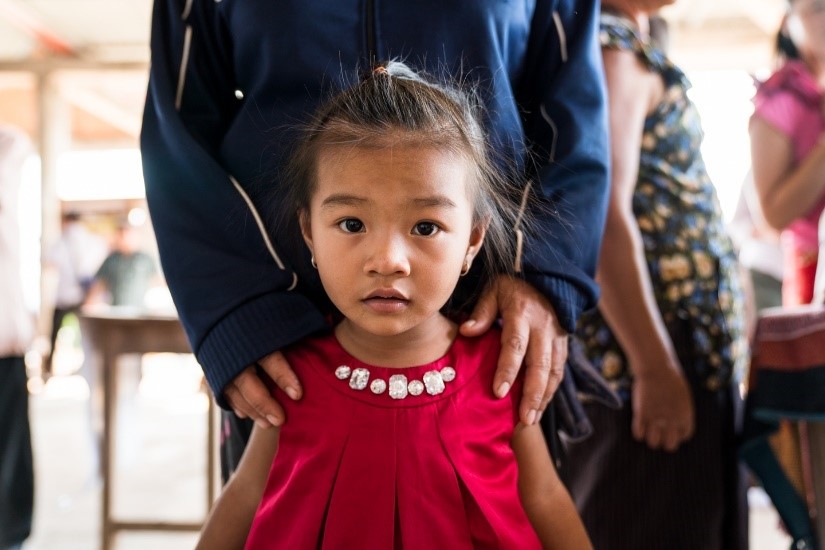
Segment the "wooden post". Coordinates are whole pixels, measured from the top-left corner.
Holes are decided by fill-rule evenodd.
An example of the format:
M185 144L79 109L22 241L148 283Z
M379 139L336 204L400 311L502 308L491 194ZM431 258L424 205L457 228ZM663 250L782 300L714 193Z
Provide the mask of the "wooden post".
M38 75L38 133L37 140L41 166L41 253L47 251L58 239L61 231L60 220L60 206L57 191L59 155L71 145L71 122L68 107L61 97L57 80L58 73L51 71L47 71ZM56 274L46 269L41 269L40 294L40 313L39 334L48 334L50 329L51 315L54 305L54 290L56 286Z

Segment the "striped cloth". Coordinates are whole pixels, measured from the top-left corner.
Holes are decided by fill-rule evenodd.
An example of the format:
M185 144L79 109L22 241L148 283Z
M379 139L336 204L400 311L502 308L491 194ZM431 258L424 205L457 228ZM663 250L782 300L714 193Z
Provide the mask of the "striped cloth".
M767 436L776 431L782 420L783 435L786 439L795 432L788 421L825 421L825 305L812 305L765 309L760 314L754 341L741 456L763 485L798 548L803 548L802 543L812 544L814 533L804 492L804 462L799 454L799 446L802 442L791 436L791 444L769 444Z

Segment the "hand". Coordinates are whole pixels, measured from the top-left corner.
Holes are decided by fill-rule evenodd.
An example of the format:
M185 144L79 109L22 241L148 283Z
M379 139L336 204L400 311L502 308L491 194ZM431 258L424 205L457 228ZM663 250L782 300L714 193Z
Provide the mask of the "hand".
M224 396L236 415L241 418L252 418L261 428L266 428L271 425L280 426L285 420L285 414L281 406L273 397L258 375L254 366L249 366L227 385L224 391ZM302 391L299 381L281 352L273 352L257 362L269 376L288 396L294 400L301 399Z
M694 408L690 389L681 371L681 367L677 365L663 368L634 378L632 388L632 400L633 416L631 429L634 438L639 441L643 441L652 449L663 449L672 453L683 443L692 437L694 430Z
M525 359L527 367L522 398L519 409L520 421L527 425L532 425L538 421L562 380L567 353L567 334L559 324L554 311L547 299L528 283L511 277L500 276L485 291L468 320L461 325L460 332L467 337L477 336L487 331L500 313L503 322L502 331L502 348L494 381L494 392L499 397L504 397L511 387Z

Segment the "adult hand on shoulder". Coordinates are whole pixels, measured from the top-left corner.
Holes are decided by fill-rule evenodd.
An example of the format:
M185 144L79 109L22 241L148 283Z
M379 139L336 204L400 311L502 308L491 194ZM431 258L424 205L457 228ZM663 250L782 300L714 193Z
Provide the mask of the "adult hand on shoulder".
M567 333L560 327L555 313L548 300L527 282L509 276L500 276L485 291L468 320L461 325L460 332L466 336L477 336L486 332L500 315L502 319L502 348L494 381L494 391L497 396L504 397L511 387L523 363L527 366L522 400L519 409L520 420L527 425L536 424L562 380L567 353Z
M645 442L651 449L662 449L672 452L692 437L695 425L693 401L691 391L678 364L639 375L634 377L632 388L632 434L636 440Z
M227 385L224 391L224 396L236 415L242 418L250 418L263 428L282 425L285 420L285 413L279 403L274 399L264 383L258 375L254 365L248 367ZM302 390L298 379L281 352L276 351L259 360L258 364L268 375L288 396L294 400L300 399L302 395Z

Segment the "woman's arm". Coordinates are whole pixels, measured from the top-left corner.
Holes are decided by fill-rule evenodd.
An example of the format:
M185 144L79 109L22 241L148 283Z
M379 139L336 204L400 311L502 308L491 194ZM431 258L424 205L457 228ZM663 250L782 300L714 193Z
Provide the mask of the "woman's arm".
M268 235L258 226L259 212L254 209L248 190L222 165L220 151L227 131L244 105L234 94L242 86L236 80L231 32L226 26L228 3L185 0L155 0L151 36L151 66L141 134L141 152L148 204L164 274L192 348L220 405L265 423L270 416L283 419L283 411L249 367L259 362L273 380L289 382L298 394L301 386L277 351L326 326L325 319L304 293L289 290L295 286L295 274L280 258L287 241L284 235ZM251 148L270 138L263 134L247 136ZM280 98L268 97L265 109L278 109Z
M597 279L602 287L602 297L599 308L627 356L630 370L634 374L632 431L636 439L645 441L652 448L674 450L692 434L694 420L691 396L677 356L655 301L653 287L646 264L641 237L632 208L632 197L637 183L644 119L663 94L663 84L659 76L646 69L631 51L604 49L603 54L608 88L612 162L611 193Z
M485 332L500 316L503 320L502 348L494 389L500 395L502 386L511 387L524 363L525 382L519 418L528 424L544 411L562 379L567 352L567 333L574 331L580 312L596 305L597 289L593 278L603 226L608 183L606 105L598 40L599 3L570 0L540 0L534 4L528 47L519 80L511 82L522 117L524 136L533 151L529 161L537 176L529 190L537 195L545 208L537 208L531 214L536 238L524 238L522 274L524 280L502 278L488 289L470 319L474 324L463 324L461 330L465 336L476 336Z
M277 452L280 429L276 427L262 428L256 425L253 429L250 439L237 469L224 488L214 505L204 525L196 550L226 550L243 549L256 511L262 496L273 460Z
M586 532L568 492L560 480L550 456L541 429L538 425L527 426L522 423L516 427L511 444L518 462L519 474L519 491L522 503L529 519L541 542L544 549L575 550L583 550L592 547Z
M793 168L793 146L791 140L783 133L766 121L758 117L753 117L750 126L751 156L755 186L766 221L775 229L781 230L798 218L802 217L815 206L825 193L825 139L821 139L818 143L797 167Z

